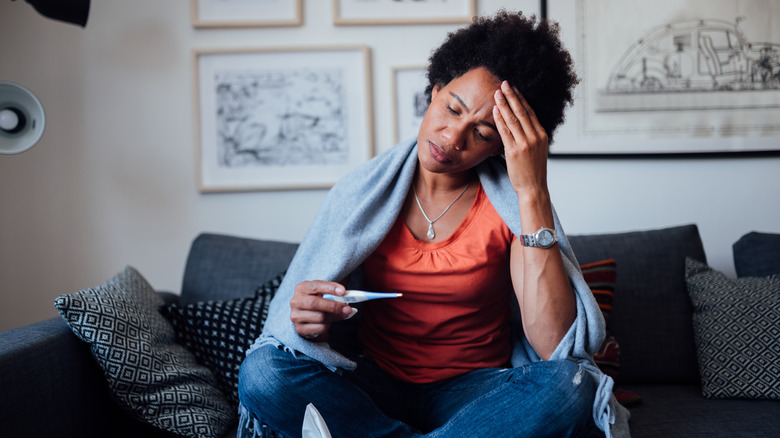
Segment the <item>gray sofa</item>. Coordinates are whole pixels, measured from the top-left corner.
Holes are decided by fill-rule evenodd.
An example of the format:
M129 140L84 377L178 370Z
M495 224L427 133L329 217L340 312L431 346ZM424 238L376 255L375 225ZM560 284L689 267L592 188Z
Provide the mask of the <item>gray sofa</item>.
M692 323L693 307L687 293L685 279L685 258L690 257L705 262L705 253L695 224L671 228L614 234L569 236L580 264L614 258L617 265L615 294L608 327L620 345L620 364L616 386L637 393L642 402L631 408L632 437L780 437L780 401L736 399L717 400L703 398ZM79 340L63 319L59 317L0 333L0 434L4 437L148 437L169 435L132 419L114 403L100 368L96 364L86 343ZM260 284L284 271L298 245L204 233L195 239L190 250L180 295L161 292L167 302L177 302L181 306L209 300L225 300L254 296ZM750 233L734 247L738 273L756 266L749 258L769 261L749 275L767 275L780 272L779 236ZM234 437L235 429L224 435Z

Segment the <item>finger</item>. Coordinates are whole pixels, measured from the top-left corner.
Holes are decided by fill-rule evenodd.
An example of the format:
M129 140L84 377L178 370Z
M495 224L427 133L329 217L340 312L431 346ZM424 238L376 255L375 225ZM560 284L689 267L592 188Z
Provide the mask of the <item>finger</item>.
M507 102L505 97L500 90L496 90L496 104L494 107L494 119L503 143L505 152L516 148L516 146L523 146L528 145L530 141L519 119L511 108Z
M504 81L502 84L502 91L508 95L508 100L514 109L515 107L514 103L516 99L517 106L523 109L525 114L530 122L533 129L541 139L542 138L546 137L546 132L539 121L537 116L534 110L522 94L516 87L510 86L508 82Z
M538 122L535 115L530 107L520 94L516 92L514 88L509 85L507 81L503 81L500 89L496 94L502 97L503 106L508 109L509 115L502 113L509 123L508 124L511 130L513 127L513 120L517 120L517 128L513 129L513 132L519 140L526 137L530 143L535 143L538 132L537 128Z
M349 316L352 312L351 308L348 304L322 298L321 295L294 295L290 302L291 309L291 317L299 318L302 323L311 322L330 322L342 320Z
M331 323L336 322L327 317L323 318L323 314L319 312L299 312L294 315L291 315L296 331L300 336L311 340L316 339L320 341L326 340ZM350 308L351 312L345 319L349 319L358 312L358 308Z
M535 113L533 109L519 90L515 87L510 85L507 81L503 81L501 85L501 90L507 97L514 109L522 107L522 111L525 112L529 119L535 119L536 117Z
M323 299L322 295L326 293L342 296L346 292L344 286L335 282L315 281L306 281L297 284L295 288L295 292L290 304L293 309L308 311L324 312L333 316L330 320L340 320L345 318L351 314L351 309L349 305L344 303Z
M496 104L493 108L493 112L494 122L503 144L505 148L513 143L514 143L514 135L511 131L503 117L498 106Z
M342 295L346 292L344 286L338 283L318 280L312 281L304 281L296 285L295 291L310 295L321 295L325 293L329 293L337 295Z
M494 111L494 118L498 128L500 123L501 128L500 133L503 133L502 138L505 141L521 140L525 138L522 126L507 100L505 95L500 89L495 91L494 98L495 102Z
M327 341L328 337L328 326L319 324L304 324L306 325L296 326L296 330L299 335L304 338L311 341L316 342L322 342Z
M290 319L295 325L312 324L328 324L346 319L350 317L354 311L349 305L340 303L346 308L346 310L342 310L341 306L337 312L327 312L297 307L292 307L290 315Z

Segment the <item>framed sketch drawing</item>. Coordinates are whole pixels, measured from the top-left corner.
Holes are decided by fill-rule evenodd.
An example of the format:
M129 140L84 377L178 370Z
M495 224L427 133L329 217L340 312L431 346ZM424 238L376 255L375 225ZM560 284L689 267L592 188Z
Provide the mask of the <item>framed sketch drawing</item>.
M414 137L417 135L423 117L427 109L428 105L424 90L428 84L426 67L422 66L414 67L399 67L393 68L393 97L395 125L395 143Z
M577 89L575 104L567 113L567 121L551 146L551 155L594 155L684 154L780 151L780 33L776 30L780 21L780 0L659 0L652 2L637 0L561 0L547 3L549 18L560 22L566 45L573 53L581 82Z
M191 17L193 26L201 28L230 27L263 27L286 26L299 26L303 23L302 12L302 0L191 0Z
M193 56L195 69L198 182L200 191L223 191L330 187L342 176L370 158L373 152L370 56L369 49L363 46L320 48L277 48L195 51Z
M337 25L392 24L426 24L449 23L468 23L476 14L476 0L333 0L334 22Z

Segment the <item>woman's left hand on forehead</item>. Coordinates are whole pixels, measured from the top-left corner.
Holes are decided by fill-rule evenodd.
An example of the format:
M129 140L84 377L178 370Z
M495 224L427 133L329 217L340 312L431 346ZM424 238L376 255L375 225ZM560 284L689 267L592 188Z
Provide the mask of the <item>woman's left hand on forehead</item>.
M516 192L521 193L528 190L539 189L546 191L546 169L548 146L548 136L536 117L535 113L523 96L515 88L510 86L507 81L503 81L500 89L496 91L494 95L495 105L493 111L494 121L503 142L509 177Z

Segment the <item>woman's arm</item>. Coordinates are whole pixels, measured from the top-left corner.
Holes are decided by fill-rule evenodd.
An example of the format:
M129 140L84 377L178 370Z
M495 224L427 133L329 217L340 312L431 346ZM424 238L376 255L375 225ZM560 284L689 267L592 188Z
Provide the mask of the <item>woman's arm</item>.
M520 308L525 335L538 355L547 361L576 318L576 300L557 243L548 248L522 246L522 239L518 238L512 243L510 268L513 284ZM533 234L541 227L554 228L554 221L546 174L548 138L532 109L519 92L504 81L495 94L494 118L503 143L509 177L515 191L518 195L522 234Z

